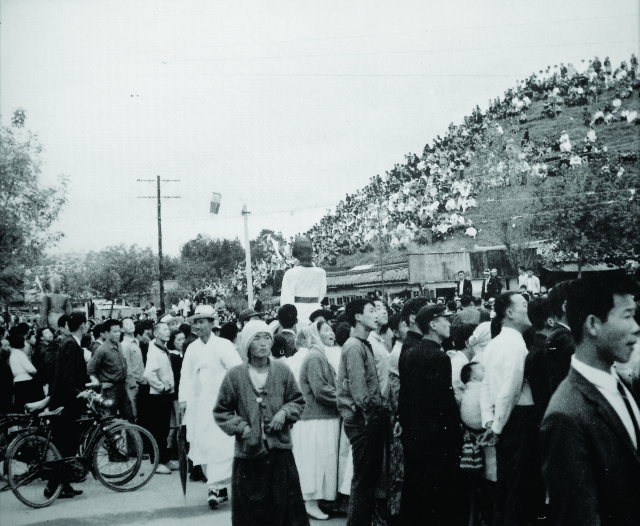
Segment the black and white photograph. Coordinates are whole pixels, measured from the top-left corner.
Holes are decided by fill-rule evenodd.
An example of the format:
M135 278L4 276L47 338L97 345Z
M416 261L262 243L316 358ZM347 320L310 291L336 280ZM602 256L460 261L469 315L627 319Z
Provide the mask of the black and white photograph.
M8 526L515 526L640 526L640 5L639 1L355 0L0 0L0 524Z

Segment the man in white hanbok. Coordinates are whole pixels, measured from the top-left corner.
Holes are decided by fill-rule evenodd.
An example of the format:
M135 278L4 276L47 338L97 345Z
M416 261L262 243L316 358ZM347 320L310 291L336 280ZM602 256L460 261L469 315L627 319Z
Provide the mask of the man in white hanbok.
M190 344L186 350L182 366L179 390L179 399L184 415L183 423L187 430L187 439L190 445L189 456L194 465L201 465L209 484L208 497L209 506L214 509L221 503L228 500L228 486L230 481L234 451L234 438L223 432L214 422L213 411L222 381L228 370L242 363L240 356L232 343L228 340L220 338L212 334L215 312L212 306L202 305L197 307L194 315L191 319L194 330L198 333L199 339Z
M326 294L327 286L326 273L324 269L314 266L312 261L313 255L313 249L310 241L306 238L300 237L294 243L292 250L292 255L299 260L299 264L285 272L282 283L280 305L293 304L297 310L300 325L305 326L310 324L309 316L315 311L321 308L321 303Z

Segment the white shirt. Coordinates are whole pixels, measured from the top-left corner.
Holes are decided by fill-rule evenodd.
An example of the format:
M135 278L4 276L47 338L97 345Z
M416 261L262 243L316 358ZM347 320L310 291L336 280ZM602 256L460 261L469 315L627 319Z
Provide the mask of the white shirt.
M611 367L611 371L608 373L590 366L577 359L574 354L571 358L571 364L574 369L592 383L611 405L619 417L627 430L636 449L638 444L631 417L624 401L618 390L618 376L614 366ZM640 411L633 397L624 384L622 384L637 422L640 422Z
M523 285L527 286L527 282L528 276L525 272L524 274L520 274L518 277L518 286L520 287Z
M389 353L382 337L376 331L371 331L369 335L368 340L371 345L374 357L375 364L381 392L382 398L388 398L389 390L389 366L388 362L389 358Z
M490 341L484 351L483 364L485 368L485 375L482 385L481 403L483 428L488 422L493 421L492 430L497 434L501 433L516 405L533 406L533 399L528 382L524 377L524 369L525 361L528 351L521 333L512 328L503 327L501 332L497 337Z
M25 353L22 350L11 348L9 360L9 364L14 378L14 383L31 380L33 375L37 372L35 368L29 360Z
M527 288L527 292L528 291L532 293L540 293L540 282L538 277L534 276L530 278L527 276L525 284Z

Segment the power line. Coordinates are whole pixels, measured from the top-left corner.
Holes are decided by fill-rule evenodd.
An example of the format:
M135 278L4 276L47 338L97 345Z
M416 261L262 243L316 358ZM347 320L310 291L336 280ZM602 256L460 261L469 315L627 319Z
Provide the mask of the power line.
M290 55L250 56L194 59L182 59L172 60L168 59L168 64L177 63L214 62L241 60L258 60L292 58L328 58L358 56L388 55L411 54L452 52L475 51L492 51L505 49L505 45L500 47L478 47L456 48L440 48L416 50L384 51L324 54ZM517 49L571 47L582 47L592 45L617 44L622 44L633 43L632 39L622 41L612 41L590 42L581 43L577 42L562 44L547 44L533 45L509 46L509 49Z
M636 17L636 13L624 14L607 16L556 20L548 20L537 22L528 22L497 24L477 26L464 26L428 29L417 31L408 31L367 34L309 38L305 39L295 39L249 42L240 42L200 46L188 46L159 49L135 50L106 53L111 56L150 53L162 53L178 51L205 49L233 48L265 45L343 40L386 37L391 36L425 35L431 33L441 33L455 31L465 31L483 29L490 29L519 27L568 23L574 24L578 22ZM90 55L75 55L76 58Z

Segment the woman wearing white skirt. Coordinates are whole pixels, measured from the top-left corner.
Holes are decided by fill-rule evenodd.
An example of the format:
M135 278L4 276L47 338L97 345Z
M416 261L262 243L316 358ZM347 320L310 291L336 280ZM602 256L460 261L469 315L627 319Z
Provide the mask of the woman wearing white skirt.
M325 347L333 347L335 339L332 328L325 322L318 321L304 329L307 333L309 350L302 364L300 375L300 388L305 400L305 406L301 419L292 429L293 452L299 473L302 492L307 512L312 518L323 520L329 517L318 508L318 500L335 501L337 494L338 450L340 431L340 423L336 397L336 372L327 359Z

